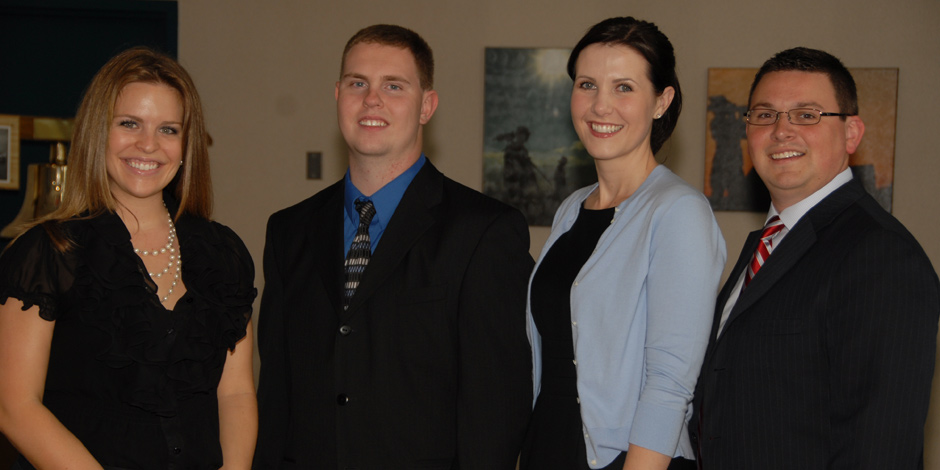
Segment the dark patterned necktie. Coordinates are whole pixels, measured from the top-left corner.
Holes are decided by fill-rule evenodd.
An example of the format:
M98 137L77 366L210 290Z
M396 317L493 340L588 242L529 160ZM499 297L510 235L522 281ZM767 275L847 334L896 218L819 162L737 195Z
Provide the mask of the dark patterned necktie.
M750 282L770 255L773 249L771 238L786 227L778 216L773 216L768 222L762 233L760 242L752 258L747 270L744 282L745 288Z
M372 201L368 200L363 201L357 200L355 204L360 217L358 228L345 261L344 310L348 309L349 303L357 288L371 255L371 242L369 232L370 223L376 211Z

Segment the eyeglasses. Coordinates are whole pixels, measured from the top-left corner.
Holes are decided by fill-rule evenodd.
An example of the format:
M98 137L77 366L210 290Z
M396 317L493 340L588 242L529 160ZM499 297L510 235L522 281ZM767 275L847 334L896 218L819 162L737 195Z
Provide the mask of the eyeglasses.
M755 108L748 111L745 116L748 124L759 126L767 126L775 124L781 114L786 114L789 122L794 125L800 125L805 126L818 124L822 117L831 116L836 116L843 117L856 115L856 114L823 112L819 110L811 108L796 108L786 111L779 111L767 108Z

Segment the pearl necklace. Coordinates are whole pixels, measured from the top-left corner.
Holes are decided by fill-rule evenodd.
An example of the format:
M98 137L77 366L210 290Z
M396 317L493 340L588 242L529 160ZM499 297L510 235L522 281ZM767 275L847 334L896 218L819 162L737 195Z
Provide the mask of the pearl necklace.
M148 272L149 277L159 279L165 274L168 274L171 269L174 269L173 279L171 284L167 291L166 295L161 298L161 303L165 303L172 294L180 279L181 267L181 260L177 253L173 245L176 238L176 229L169 212L167 212L169 231L167 242L165 246L151 250L142 250L134 248L135 253L142 257L150 255L157 256L162 254L169 253L169 261L166 267L162 271L154 273Z

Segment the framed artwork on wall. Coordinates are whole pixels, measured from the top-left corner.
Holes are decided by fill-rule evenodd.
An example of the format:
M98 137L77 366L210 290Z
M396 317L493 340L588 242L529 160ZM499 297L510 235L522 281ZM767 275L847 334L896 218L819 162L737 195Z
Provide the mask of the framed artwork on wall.
M709 199L714 210L764 212L769 208L770 200L769 194L753 168L747 148L744 116L747 111L748 92L758 68L709 68L708 73L704 193ZM898 83L899 70L895 68L850 68L858 90L859 114L865 125L865 132L860 146L850 157L849 164L856 178L860 179L868 192L887 210L891 210L892 204Z
M19 189L20 164L19 145L20 141L19 136L19 120L18 116L8 115L0 115L0 189L15 190Z
M574 190L597 181L594 163L575 134L570 115L570 98L572 83L565 70L570 49L536 48L485 48L485 97L484 124L483 193L519 208L532 226L550 226L559 203Z

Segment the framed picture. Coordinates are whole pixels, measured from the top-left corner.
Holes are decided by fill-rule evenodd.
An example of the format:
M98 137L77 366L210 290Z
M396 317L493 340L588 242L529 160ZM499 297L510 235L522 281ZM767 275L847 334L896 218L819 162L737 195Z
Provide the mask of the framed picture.
M571 49L535 48L485 48L485 77L483 187L484 193L518 208L525 216L530 226L550 226L559 203L573 191L597 181L593 160L587 153L575 133L570 114L571 79L567 76L566 65Z
M751 83L758 69L754 68L710 68L708 74L705 162L706 173L704 191L714 210L763 212L769 209L770 195L753 168L747 148L744 117ZM865 125L865 133L858 149L850 156L849 163L855 177L861 181L866 189L886 210L891 211L892 204L898 83L898 68L850 68L858 91L859 114Z
M19 117L10 115L0 115L0 189L19 190L19 162L19 154L20 150L19 145L19 134L20 130L19 123Z

